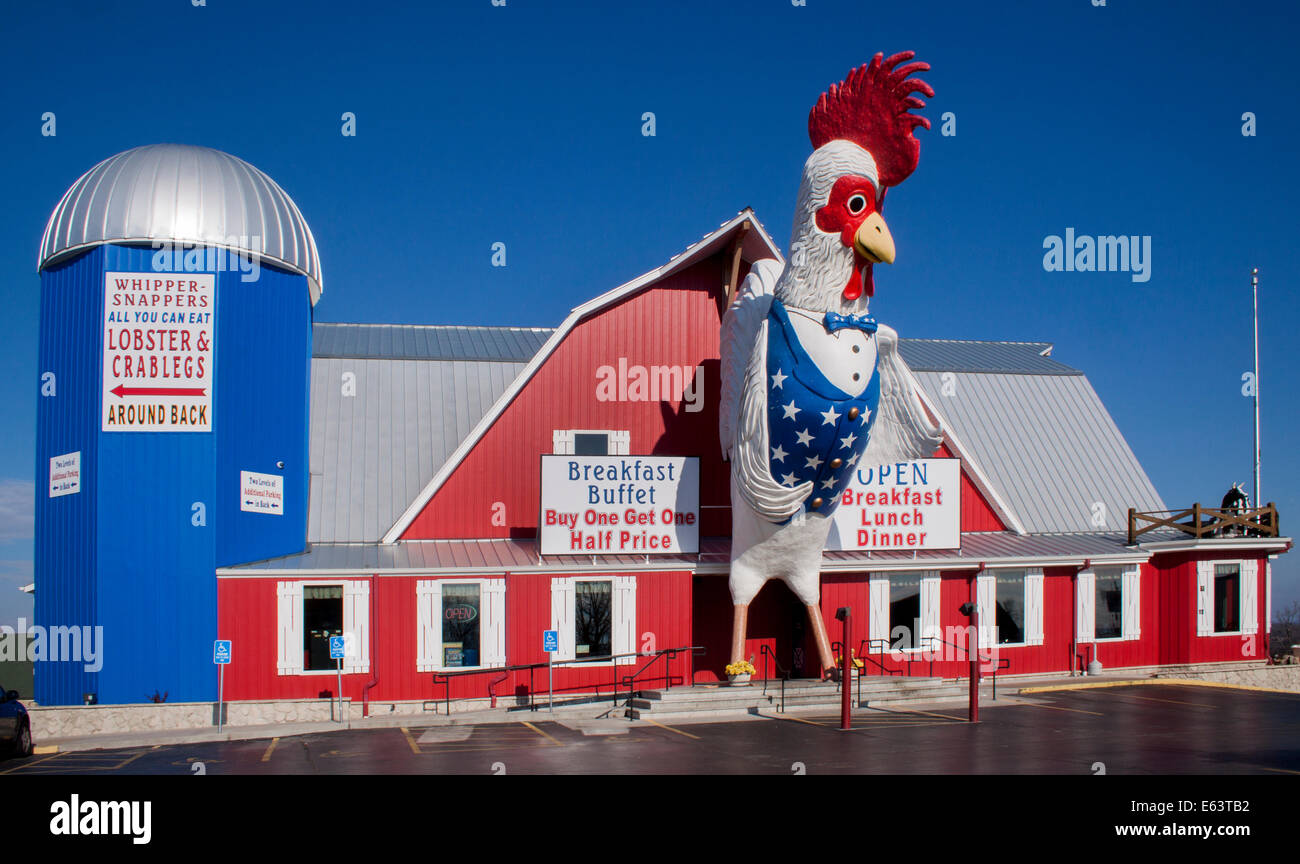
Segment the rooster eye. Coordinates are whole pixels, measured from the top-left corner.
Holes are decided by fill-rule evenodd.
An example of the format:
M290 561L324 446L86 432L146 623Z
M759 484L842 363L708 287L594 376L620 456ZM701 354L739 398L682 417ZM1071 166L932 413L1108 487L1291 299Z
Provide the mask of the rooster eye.
M860 213L866 208L867 204L866 198L861 194L855 194L848 199L847 208L851 214L856 215Z

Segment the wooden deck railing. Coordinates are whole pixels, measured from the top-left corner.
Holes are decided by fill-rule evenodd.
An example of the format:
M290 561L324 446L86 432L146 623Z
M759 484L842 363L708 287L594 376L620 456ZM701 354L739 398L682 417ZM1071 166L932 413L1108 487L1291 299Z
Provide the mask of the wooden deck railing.
M1277 506L1270 502L1266 507L1227 509L1202 507L1199 503L1181 511L1152 511L1140 512L1130 508L1128 512L1128 546L1136 545L1140 536L1157 528L1166 527L1177 529L1198 539L1233 536L1250 537L1279 537ZM1146 523L1139 529L1139 523Z

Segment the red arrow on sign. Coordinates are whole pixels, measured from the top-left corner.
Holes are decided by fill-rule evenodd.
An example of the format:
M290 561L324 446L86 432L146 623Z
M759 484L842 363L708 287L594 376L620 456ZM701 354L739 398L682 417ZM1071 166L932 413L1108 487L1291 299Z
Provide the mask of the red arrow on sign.
M127 396L205 396L205 388L135 388L119 385L109 391L120 398Z

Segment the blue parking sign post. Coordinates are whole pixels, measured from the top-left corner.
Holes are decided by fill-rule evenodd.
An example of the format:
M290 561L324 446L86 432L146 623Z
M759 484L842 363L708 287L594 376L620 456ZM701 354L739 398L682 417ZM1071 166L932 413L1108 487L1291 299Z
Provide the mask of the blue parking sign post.
M558 630L544 630L543 635L543 649L548 655L548 712L553 714L553 656L558 650Z
M344 636L329 636L330 658L336 660L337 678L338 684L337 688L338 708L338 714L339 722L342 722L341 666L346 652L346 641Z
M232 640L214 640L213 662L219 667L218 731L222 731L224 716L224 667L231 662L232 650Z

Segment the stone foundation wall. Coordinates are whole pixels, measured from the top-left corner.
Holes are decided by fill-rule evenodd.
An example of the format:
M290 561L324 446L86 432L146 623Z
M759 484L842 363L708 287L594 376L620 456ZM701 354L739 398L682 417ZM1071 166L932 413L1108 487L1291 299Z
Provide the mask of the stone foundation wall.
M1300 693L1300 665L1278 665L1239 669L1197 670L1193 668L1163 671L1154 676L1163 679L1174 679L1178 678L1195 679L1240 686L1249 686Z
M217 726L217 707L215 702L153 704L29 707L33 738L38 740L95 735L106 735L165 729L199 729ZM335 700L304 699L225 702L224 726L248 726L332 721L337 719L338 704ZM342 709L345 722L351 715L360 716L359 705L354 711L349 700L344 700Z

